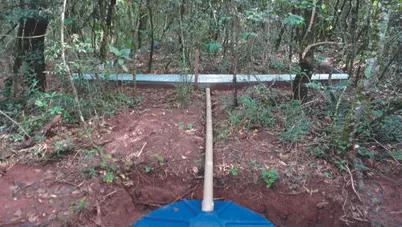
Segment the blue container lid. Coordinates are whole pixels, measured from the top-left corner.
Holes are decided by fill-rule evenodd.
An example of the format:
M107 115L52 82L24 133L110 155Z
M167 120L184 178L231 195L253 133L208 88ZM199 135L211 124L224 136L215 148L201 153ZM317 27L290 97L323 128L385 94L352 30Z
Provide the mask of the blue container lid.
M201 209L201 200L182 200L177 202L164 206L149 213L132 226L135 227L213 227L252 227L256 226L261 227L275 227L272 223L259 214L230 201L214 201L214 212L203 212Z

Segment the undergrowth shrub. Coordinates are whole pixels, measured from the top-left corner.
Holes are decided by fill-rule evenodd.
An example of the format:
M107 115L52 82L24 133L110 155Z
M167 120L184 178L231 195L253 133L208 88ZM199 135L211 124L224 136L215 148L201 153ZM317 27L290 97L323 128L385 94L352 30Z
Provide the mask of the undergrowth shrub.
M191 95L193 90L193 87L191 83L185 82L181 82L183 83L179 83L176 87L176 96L175 98L179 106L183 106L189 103L192 97Z
M288 103L281 105L283 121L283 125L281 129L280 140L284 142L289 142L291 143L303 140L304 136L308 133L312 123L309 120L305 111L302 106L301 102L298 100L293 100Z
M402 115L398 115L394 114L396 115L391 115L384 118L380 123L373 127L373 133L379 141L384 142L402 142Z
M12 118L19 122L24 129L28 134L32 134L37 131L41 130L55 115L61 115L63 121L71 123L76 123L80 120L77 114L75 101L73 95L69 93L53 92L41 92L35 91L32 96L23 103L19 103L9 99L7 102L2 102L0 106L3 111ZM142 98L132 97L115 90L108 90L100 93L79 94L79 105L81 106L83 115L85 119L91 119L95 117L100 117L114 114L118 111L127 108L135 107ZM6 119L0 118L0 125L2 130L14 131L13 138L16 142L24 139L22 130L11 122Z
M262 127L269 127L273 125L274 121L270 106L264 105L258 100L251 98L247 96L239 96L239 106L227 112L231 125L243 127L247 129Z
M276 89L275 88L271 88L262 83L255 86L253 86L249 88L245 91L245 95L246 94L252 98L260 101L261 104L267 106L276 106L280 103L284 102L283 97L280 92Z

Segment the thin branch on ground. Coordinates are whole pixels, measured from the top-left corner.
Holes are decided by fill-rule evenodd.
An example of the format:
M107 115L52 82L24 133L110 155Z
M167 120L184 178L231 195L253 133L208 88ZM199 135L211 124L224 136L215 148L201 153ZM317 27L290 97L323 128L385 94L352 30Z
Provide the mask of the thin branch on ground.
M27 136L28 138L32 138L31 137L26 131L19 123L14 120L4 112L1 110L0 109L0 114L1 114L11 121L14 124L19 127L26 137Z
M402 165L401 164L391 153L390 150L374 138L372 138L377 144L387 151L387 152L394 160L398 165Z
M360 202L361 201L362 203L362 200L358 192L356 191L353 178L353 174L352 173L347 165L345 165L345 167L348 172L350 176L351 185L354 192L358 198Z

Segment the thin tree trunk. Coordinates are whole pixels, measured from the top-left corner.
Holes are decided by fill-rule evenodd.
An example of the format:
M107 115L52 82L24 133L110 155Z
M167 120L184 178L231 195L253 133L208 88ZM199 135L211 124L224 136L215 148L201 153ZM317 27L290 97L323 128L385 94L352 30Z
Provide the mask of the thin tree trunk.
M232 0L232 10L233 14L232 25L232 45L233 63L233 67L232 71L233 75L233 79L232 83L233 87L233 106L236 107L238 106L238 102L237 81L237 63L238 59L237 54L238 42L239 42L238 38L239 26L238 28L239 23L238 18L236 4L234 0Z
M61 16L61 26L62 24L60 31L61 51L61 57L63 62L63 66L65 70L68 75L71 85L74 95L75 103L78 113L81 123L83 123L85 126L85 121L79 104L79 100L77 91L75 86L74 83L71 72L66 62L65 54L64 37L64 25L66 4L67 0L64 0L63 2L63 6Z
M179 18L180 32L179 38L180 50L182 54L182 61L185 68L187 68L186 60L186 56L185 51L186 53L185 46L185 41L183 24L185 9L185 4L186 4L185 0L182 0L180 7L180 14Z
M301 59L299 63L299 67L301 68L301 72L297 74L293 82L293 99L300 100L303 102L307 100L308 93L308 89L305 85L305 84L310 82L311 80L314 67L314 51L310 50L303 59Z
M154 25L152 12L152 8L150 2L150 0L147 1L148 15L149 13L150 29L149 34L151 42L150 45L150 54L148 64L148 73L151 73L153 60L154 48Z
M137 34L138 42L137 48L140 49L141 49L142 45L142 41L143 33L145 33L147 25L147 15L145 11L142 6L142 1L140 1L139 10L139 18Z
M194 91L198 91L198 81L199 65L199 50L197 47L195 51L194 69Z

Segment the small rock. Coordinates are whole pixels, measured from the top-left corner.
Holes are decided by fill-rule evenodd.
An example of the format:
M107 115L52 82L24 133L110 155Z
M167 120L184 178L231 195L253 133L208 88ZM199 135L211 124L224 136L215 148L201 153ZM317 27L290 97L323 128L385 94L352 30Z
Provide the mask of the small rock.
M19 218L20 216L21 218L22 213L22 209L20 208L15 211L17 212L14 212L14 216Z
M35 214L32 214L28 216L28 221L32 223L36 222L38 218Z

